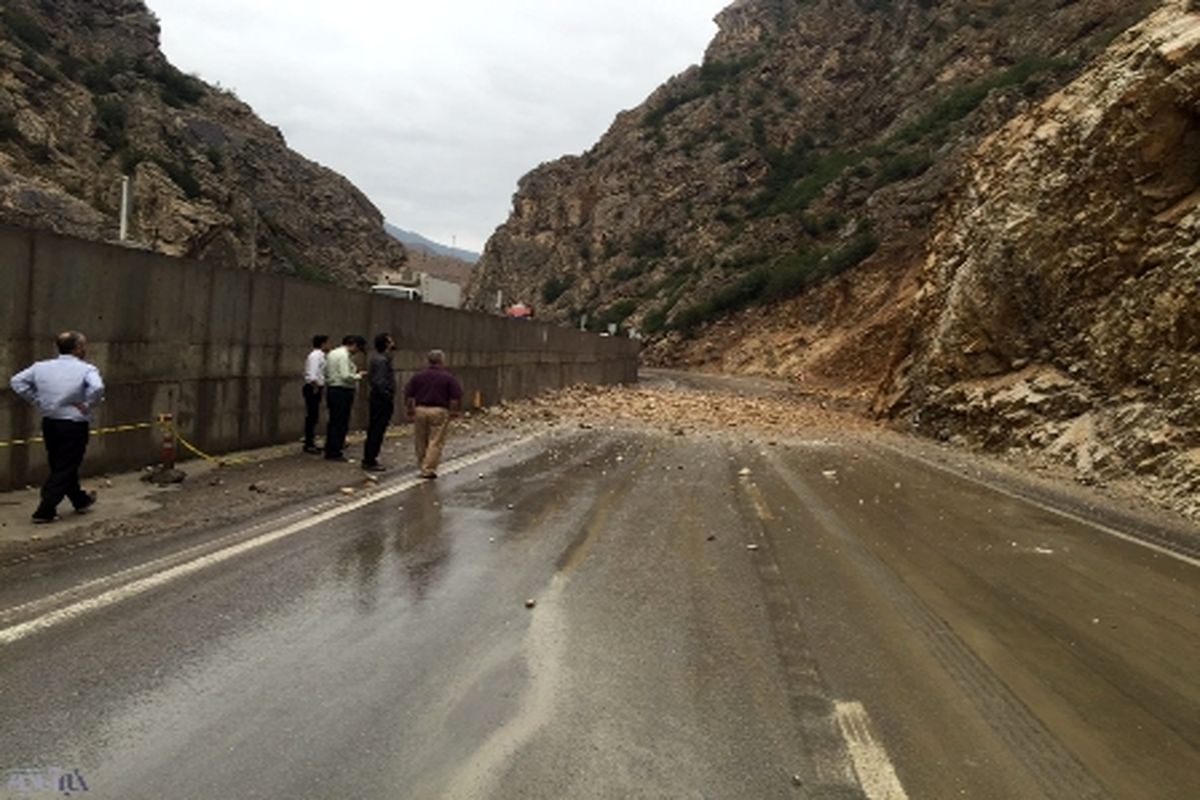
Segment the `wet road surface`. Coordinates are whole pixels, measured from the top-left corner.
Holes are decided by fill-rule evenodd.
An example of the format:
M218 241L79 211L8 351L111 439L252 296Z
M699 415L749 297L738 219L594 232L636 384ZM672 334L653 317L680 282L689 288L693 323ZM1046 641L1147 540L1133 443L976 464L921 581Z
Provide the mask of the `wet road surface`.
M556 798L563 797L814 798L1183 798L1200 796L1200 567L865 441L845 438L764 445L719 438L601 430L559 430L470 458L434 483L389 478L379 499L329 500L228 530L206 542L122 544L90 557L0 571L0 795L36 796L18 786L40 770L80 771L92 798Z

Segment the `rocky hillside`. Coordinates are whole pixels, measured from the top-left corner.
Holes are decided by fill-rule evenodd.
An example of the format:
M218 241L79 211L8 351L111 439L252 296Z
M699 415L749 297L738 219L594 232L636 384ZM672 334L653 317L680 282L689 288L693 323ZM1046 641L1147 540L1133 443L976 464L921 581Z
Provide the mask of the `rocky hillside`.
M1200 518L1200 6L1171 1L1115 43L1073 83L988 136L974 152L933 226L910 339L884 384L880 408L910 415L919 429L943 437L963 435L984 446L1044 448L1072 459L1081 473L1100 480L1133 471L1161 482Z
M497 288L533 299L541 316L588 314L650 332L649 360L779 376L847 395L927 434L997 449L1021 448L1066 459L1089 481L1138 474L1199 517L1200 471L1200 228L1200 10L1194 0L1026 0L1020 3L979 0L741 0L725 10L703 64L672 79L638 108L623 114L589 153L544 165L522 179L510 219L490 240L473 282L476 299Z
M370 284L373 271L405 262L404 247L383 232L383 217L365 196L341 176L290 151L280 131L262 121L234 95L174 69L160 51L158 21L140 0L6 0L0 13L0 220L95 239L117 239L122 175L132 176L131 238L138 244L168 254L218 261L223 264L354 285Z
M568 157L536 169L521 181L511 217L490 239L473 281L473 297L482 304L498 289L539 307L539 316L565 319L586 311L596 321L627 323L653 335L669 329L688 331L746 304L788 297L867 258L879 246L922 242L963 158L982 137L1072 77L1115 37L1157 3L1145 0L950 0L740 0L718 15L719 33L699 65L670 80L639 107L621 114L601 141L581 157Z

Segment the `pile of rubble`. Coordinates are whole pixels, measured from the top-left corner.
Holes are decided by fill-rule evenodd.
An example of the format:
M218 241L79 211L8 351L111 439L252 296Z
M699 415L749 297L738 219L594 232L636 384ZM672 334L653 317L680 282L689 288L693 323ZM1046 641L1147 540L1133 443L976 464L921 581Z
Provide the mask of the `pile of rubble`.
M785 437L801 435L811 431L866 430L873 424L862 417L827 409L818 400L770 397L733 392L627 387L577 386L514 403L503 403L481 413L482 425L489 428L535 423L566 423L589 427L620 425L646 426L677 435L723 431Z

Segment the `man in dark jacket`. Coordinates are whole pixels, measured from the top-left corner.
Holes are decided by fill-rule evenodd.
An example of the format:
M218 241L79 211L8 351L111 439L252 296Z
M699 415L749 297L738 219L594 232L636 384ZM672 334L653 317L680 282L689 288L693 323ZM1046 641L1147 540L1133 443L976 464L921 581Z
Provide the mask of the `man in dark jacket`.
M396 348L393 338L387 333L379 333L374 340L374 347L376 352L371 355L368 366L369 400L369 419L367 437L364 448L363 469L370 471L382 471L386 468L377 461L386 431L393 416L396 384L392 355Z

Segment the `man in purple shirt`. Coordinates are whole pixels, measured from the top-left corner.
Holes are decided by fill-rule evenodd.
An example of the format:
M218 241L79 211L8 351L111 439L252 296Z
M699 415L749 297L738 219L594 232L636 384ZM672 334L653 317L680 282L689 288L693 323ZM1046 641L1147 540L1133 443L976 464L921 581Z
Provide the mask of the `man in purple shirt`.
M405 395L408 417L414 424L414 439L416 456L421 477L428 479L436 478L450 419L459 414L463 394L461 384L444 366L444 352L435 349L428 353L429 366L411 378L405 389Z

